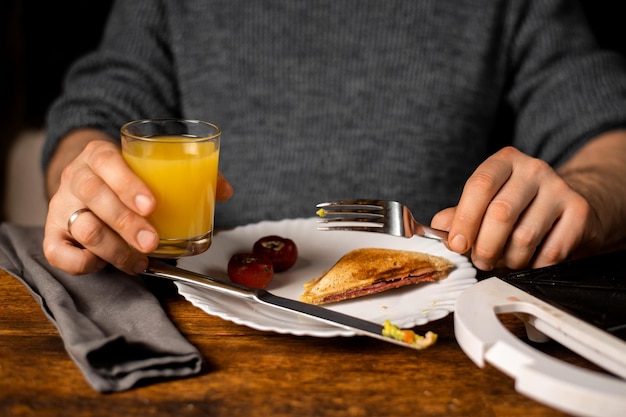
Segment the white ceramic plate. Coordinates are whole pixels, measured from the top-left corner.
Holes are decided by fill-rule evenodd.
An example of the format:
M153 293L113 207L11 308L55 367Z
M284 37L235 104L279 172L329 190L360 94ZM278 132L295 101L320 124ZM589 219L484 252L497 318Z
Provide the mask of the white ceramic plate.
M403 328L409 328L445 317L453 310L456 299L461 292L476 282L476 271L465 257L447 250L443 244L435 240L417 237L406 239L378 233L331 231L317 231L317 218L268 221L239 227L216 235L210 249L205 253L190 257L179 259L178 267L206 274L228 281L227 264L232 254L239 252L250 252L255 241L265 235L277 235L290 238L296 243L299 253L298 262L290 269L275 275L267 290L282 297L298 300L303 291L303 283L319 276L349 251L357 248L370 247L411 250L445 257L456 264L456 269L445 279L439 282L412 285L365 297L326 305L330 309L381 324L387 319ZM252 301L242 300L200 289L177 282L178 292L193 304L209 314L260 330L321 337L354 336L354 332L271 308Z

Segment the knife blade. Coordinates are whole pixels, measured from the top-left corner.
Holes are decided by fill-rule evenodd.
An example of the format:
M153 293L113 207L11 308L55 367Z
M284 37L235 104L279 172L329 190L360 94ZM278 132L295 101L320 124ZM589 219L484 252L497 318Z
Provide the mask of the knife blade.
M410 348L420 349L420 347L398 340L383 335L383 326L372 322L325 308L275 295L264 289L254 289L221 280L207 275L183 269L150 257L148 268L144 271L143 275L167 279L182 282L230 296L244 299L262 304L280 310L287 311L337 327L353 331L358 334L370 337Z

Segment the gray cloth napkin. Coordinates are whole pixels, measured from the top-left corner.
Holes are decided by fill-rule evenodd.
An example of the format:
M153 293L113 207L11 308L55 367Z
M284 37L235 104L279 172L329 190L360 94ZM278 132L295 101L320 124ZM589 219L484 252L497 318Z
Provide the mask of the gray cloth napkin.
M112 268L93 274L78 276L66 274L49 265L42 252L43 229L39 227L25 227L4 223L0 227L0 266L27 286L46 314L57 328L71 357L79 367L88 382L98 392L126 391L138 383L163 378L183 377L199 373L202 366L202 357L195 347L184 338L168 318L156 298L145 286L141 278L130 276Z

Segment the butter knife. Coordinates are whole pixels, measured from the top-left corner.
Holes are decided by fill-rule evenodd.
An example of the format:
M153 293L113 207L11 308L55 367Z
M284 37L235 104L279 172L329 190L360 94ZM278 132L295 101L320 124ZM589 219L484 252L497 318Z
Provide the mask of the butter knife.
M207 275L183 269L150 257L149 265L142 275L168 279L184 283L210 290L229 296L248 300L281 310L290 312L334 326L353 331L358 334L370 337L399 345L416 349L420 349L420 347L401 341L383 335L383 326L375 323L351 316L322 307L298 301L275 295L263 289L254 289L217 279Z

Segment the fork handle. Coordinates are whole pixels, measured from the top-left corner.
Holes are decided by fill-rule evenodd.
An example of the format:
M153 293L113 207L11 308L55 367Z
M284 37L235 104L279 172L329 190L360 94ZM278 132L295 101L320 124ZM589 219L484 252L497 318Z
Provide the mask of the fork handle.
M434 239L447 242L448 238L448 232L443 230L432 228L421 224L418 228L418 232L417 234L423 237Z

